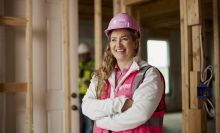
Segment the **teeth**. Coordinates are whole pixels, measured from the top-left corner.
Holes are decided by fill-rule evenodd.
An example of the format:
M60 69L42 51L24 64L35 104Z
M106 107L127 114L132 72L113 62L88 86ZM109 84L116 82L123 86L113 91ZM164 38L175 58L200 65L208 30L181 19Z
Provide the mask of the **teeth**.
M122 49L115 50L118 52L122 52L126 50L123 49Z

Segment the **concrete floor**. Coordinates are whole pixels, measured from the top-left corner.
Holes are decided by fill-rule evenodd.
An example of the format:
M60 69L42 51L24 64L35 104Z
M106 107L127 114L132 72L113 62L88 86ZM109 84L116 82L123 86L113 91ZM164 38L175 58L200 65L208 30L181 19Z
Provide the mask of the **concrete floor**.
M180 113L165 113L164 117L163 126L163 133L182 133L182 114Z
M179 113L165 113L163 124L163 133L182 133L182 116L181 112L177 112ZM207 121L207 133L215 133L215 120L213 119L211 119Z

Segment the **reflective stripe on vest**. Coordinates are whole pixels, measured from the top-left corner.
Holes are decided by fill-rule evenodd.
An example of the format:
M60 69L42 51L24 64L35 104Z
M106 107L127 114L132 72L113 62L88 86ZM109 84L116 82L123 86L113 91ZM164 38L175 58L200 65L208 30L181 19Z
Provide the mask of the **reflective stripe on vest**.
M144 67L138 72L138 73L135 78L133 83L132 90L132 96L134 92L139 86L142 81L140 80L143 80L144 76L146 72L151 66L149 65Z

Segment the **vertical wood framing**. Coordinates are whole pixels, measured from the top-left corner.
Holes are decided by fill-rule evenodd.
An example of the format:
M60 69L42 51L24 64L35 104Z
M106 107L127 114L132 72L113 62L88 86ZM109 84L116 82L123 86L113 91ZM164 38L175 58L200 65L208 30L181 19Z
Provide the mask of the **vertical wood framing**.
M189 129L190 129L189 132L192 133L205 133L207 132L206 128L207 130L207 124L203 122L206 121L206 112L203 110L194 109L190 109L189 112L189 116L190 120L188 121Z
M115 15L120 12L121 12L121 0L113 0L113 14Z
M181 64L182 86L182 112L183 119L182 117L183 122L182 127L182 132L184 133L188 133L189 131L188 125L187 123L188 119L188 115L187 113L189 109L189 77L189 70L188 53L189 49L188 42L188 34L187 17L187 11L186 0L180 0L180 19L181 37Z
M200 78L200 72L195 71L191 71L190 74L190 108L193 109L197 109L202 107L201 100L200 102L197 98L197 83L199 82Z
M33 133L33 74L32 53L33 53L32 50L32 0L26 0L26 16L27 20L26 31L26 41L25 39L26 43L26 66L27 82L26 107L26 119L27 125L26 132L29 133Z
M199 102L196 96L197 94L197 86L199 78L201 60L200 47L200 40L201 32L200 34L201 22L201 18L200 4L200 0L180 0L180 7L181 27L181 53L182 81L182 97L183 119L183 132L186 133L194 133L195 131L199 133L206 131L206 119L202 118L206 116L205 115L204 111L200 109L200 100ZM195 126L192 126L191 122L193 121ZM193 115L196 114L198 113L201 115ZM199 130L202 128L204 130Z
M94 10L95 15L94 18L95 16L94 21L95 21L94 24L95 24L94 27L95 30L94 31L95 43L94 41L95 49L95 69L99 68L100 64L101 66L102 56L102 15L101 4L101 0L95 0L94 4L94 8L95 12Z
M64 92L65 116L65 123L64 121L65 127L65 133L71 133L71 105L70 88L70 57L69 47L70 49L69 38L69 0L63 0L63 36L64 58Z
M69 21L70 25L69 26L70 47L70 67L71 75L70 79L71 83L71 94L74 93L79 94L78 83L78 73L79 59L77 49L78 51L79 39L79 16L78 11L79 9L78 0L70 0L69 7L70 8L69 13L70 11L69 18L70 19ZM71 133L80 133L80 118L79 111L77 110L72 110L71 113ZM80 103L79 101L79 98L71 98L71 105L76 105L78 108Z
M187 14L188 20L187 18L188 22L188 25L193 25L200 24L201 20L201 15L200 4L200 0L187 0Z
M215 90L215 102L216 120L216 133L220 133L220 75L220 57L220 45L220 25L219 27L220 22L219 20L220 16L219 12L220 4L219 0L213 0L213 22L214 40L214 64L215 78L215 82L214 86Z
M127 11L127 7L125 3L125 0L121 0L121 12L126 13Z
M201 50L200 50L201 48L200 43L203 43L201 42L200 42L201 32L200 34L201 25L194 25L196 26L192 26L192 49L193 65L193 71L201 71ZM197 80L196 82L198 82Z

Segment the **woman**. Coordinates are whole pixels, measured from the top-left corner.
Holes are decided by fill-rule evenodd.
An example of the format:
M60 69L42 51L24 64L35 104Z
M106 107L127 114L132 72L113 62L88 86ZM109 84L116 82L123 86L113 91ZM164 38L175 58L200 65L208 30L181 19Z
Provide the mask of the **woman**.
M93 133L106 133L110 132L121 133L159 133L162 129L162 123L164 112L164 101L163 92L164 86L161 80L161 73L154 67L150 67L144 75L142 82L136 90L132 93L132 87L135 81L133 81L142 68L149 66L146 62L137 57L138 54L140 38L140 29L134 18L125 13L119 13L111 19L108 27L105 32L109 42L106 48L103 61L101 66L94 74L86 94L83 99L82 107L83 113L91 119L95 121Z

